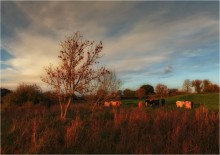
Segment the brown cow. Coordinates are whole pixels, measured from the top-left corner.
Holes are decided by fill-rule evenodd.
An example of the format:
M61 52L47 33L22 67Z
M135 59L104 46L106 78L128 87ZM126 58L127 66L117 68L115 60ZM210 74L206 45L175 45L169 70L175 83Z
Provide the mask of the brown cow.
M106 102L108 101L104 102L104 106L109 107L111 106L111 102Z
M140 108L143 108L143 102L140 101L138 104L139 109Z

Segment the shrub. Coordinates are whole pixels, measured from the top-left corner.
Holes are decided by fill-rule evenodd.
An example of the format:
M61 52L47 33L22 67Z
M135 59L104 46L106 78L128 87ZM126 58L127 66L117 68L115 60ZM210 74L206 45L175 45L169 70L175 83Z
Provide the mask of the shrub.
M3 103L12 104L22 105L23 104L27 102L33 102L31 103L35 104L39 103L42 99L41 87L40 89L40 87L34 84L34 85L21 84L16 88L15 92L11 93L10 93L3 98Z

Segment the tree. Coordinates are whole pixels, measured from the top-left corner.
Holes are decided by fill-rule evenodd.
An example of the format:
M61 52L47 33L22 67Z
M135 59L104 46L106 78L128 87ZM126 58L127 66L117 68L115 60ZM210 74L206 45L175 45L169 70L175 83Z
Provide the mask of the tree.
M156 95L159 97L164 97L168 95L168 90L167 86L162 84L158 84L156 87Z
M172 88L174 89L168 89L168 92L169 96L172 96L177 94L178 90L179 89Z
M143 85L139 88L141 88L145 90L145 95L147 96L151 94L154 94L154 90L153 86L146 84L148 85Z
M39 104L42 99L42 91L40 87L35 84L31 85L25 84L23 83L18 86L14 92L10 93L4 97L4 102L9 102L10 104L14 104L21 105L27 102L30 102L34 104Z
M10 93L12 93L12 91L8 89L4 88L2 88L0 89L1 99L5 96ZM2 104L2 99L1 102Z
M136 96L140 99L141 99L145 96L146 92L144 88L138 88L140 89L136 90Z
M202 87L203 89L202 82L201 80L194 80L193 82L192 80L192 86L196 89L194 90L198 93L201 93Z
M95 101L93 103L97 104L104 101L112 99L118 99L118 95L117 93L122 83L120 79L118 79L115 73L116 72L110 71L109 73L104 75L100 77L99 78L96 82L96 86L97 90L94 91L96 95Z
M59 100L60 108L60 115L62 119L65 119L69 107L76 92L82 95L87 93L92 92L96 89L96 81L100 81L99 79L110 72L104 67L94 66L100 62L96 61L101 58L101 54L103 47L102 42L97 43L96 45L94 41L83 40L80 32L76 32L73 36L67 37L65 41L61 43L61 48L60 53L58 57L60 62L59 62L57 67L50 65L47 67L45 67L46 75L42 77L42 81L46 83L54 89L55 89Z
M123 94L122 90L118 90L117 93L118 98L120 98L124 95Z
M184 80L183 86L183 90L187 93L190 93L192 91L191 86L192 88L192 83L189 79L185 79L187 80Z
M203 92L208 93L215 92L219 92L219 86L215 84L212 84L209 80L205 79L204 81L203 79Z
M123 91L124 97L130 98L128 97L135 97L135 91L129 89L126 89Z

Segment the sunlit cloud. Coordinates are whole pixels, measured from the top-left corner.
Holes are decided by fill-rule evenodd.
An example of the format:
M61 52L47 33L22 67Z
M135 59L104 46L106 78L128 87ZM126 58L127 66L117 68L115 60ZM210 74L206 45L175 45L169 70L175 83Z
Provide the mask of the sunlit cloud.
M204 78L208 78L214 82L218 83L219 63L218 57L219 35L218 2L176 2L178 3L170 2L60 2L56 1L44 2L2 2L2 49L11 56L6 59L1 57L1 86L13 88L22 82L36 83L45 88L39 77L44 74L44 66L51 64L57 64L57 58L60 48L59 44L68 36L79 30L86 39L104 42L103 58L99 60L101 64L115 71L120 79L124 81L123 88L129 87L136 88L140 85L146 83L155 84L158 82L163 82L169 86L176 87L181 87L184 78L202 78L200 73L203 73ZM209 75L216 74L215 78Z

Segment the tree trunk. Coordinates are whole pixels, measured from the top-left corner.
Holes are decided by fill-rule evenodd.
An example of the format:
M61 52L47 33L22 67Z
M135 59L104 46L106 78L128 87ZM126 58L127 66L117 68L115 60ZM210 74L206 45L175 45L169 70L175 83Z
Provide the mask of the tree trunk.
M63 108L61 98L59 95L59 99L60 109L60 117L63 118Z
M71 97L70 97L67 104L65 108L65 113L64 111L63 117L65 120L67 112L71 102Z

